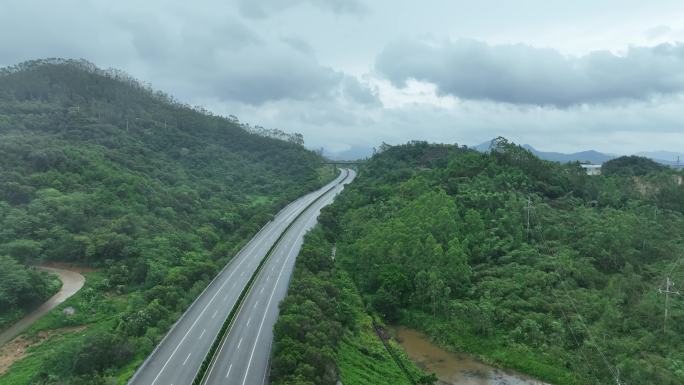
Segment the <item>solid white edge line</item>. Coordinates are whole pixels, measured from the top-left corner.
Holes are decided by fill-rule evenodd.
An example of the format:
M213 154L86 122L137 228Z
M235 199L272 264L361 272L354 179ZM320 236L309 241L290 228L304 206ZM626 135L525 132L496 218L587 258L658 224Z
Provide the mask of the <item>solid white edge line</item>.
M272 292L270 296L263 315L254 343L250 356L246 370L243 378L242 385L245 385L249 372L253 358L255 350L256 350L266 317L267 317L269 308L274 295L278 288L278 284L281 278L288 261L292 257L292 253L297 246L302 247L297 243L301 237L303 239L304 234L301 233L296 236L296 240L293 245L284 261L278 276L274 284ZM304 231L312 221L316 220L318 216L316 215L309 219L304 226Z
M246 258L242 258L244 259L236 266L236 270L232 272L212 297L209 302L195 320L176 347L150 385L154 385L158 379L165 369L168 364L174 356L189 334L194 328L197 323L202 317L213 301L218 295L222 290L226 283L229 282L230 277L236 272L240 265L246 261Z
M343 178L340 172L340 176L326 186L327 189L330 190L330 185L337 184L338 186L343 183L346 178L350 175L349 170ZM213 360L211 363L209 368L204 378L207 379L203 383L210 378L213 371L215 367L217 360ZM224 343L214 357L219 357L221 354L226 344ZM243 301L237 311L237 314L240 314L243 307L247 301ZM233 323L230 328L226 335L230 334L236 323ZM323 194L318 197L322 197L327 194ZM336 181L340 178L340 182ZM317 191L324 190L325 189L321 189ZM195 374L195 378L196 376L198 374ZM306 211L302 211L302 213L304 212ZM232 363L231 366L232 369Z

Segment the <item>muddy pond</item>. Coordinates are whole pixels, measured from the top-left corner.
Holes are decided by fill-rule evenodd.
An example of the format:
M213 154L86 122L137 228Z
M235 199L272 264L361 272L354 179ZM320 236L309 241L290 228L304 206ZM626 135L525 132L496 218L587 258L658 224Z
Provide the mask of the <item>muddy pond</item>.
M514 371L501 369L490 366L466 354L448 352L431 343L423 333L401 326L392 327L393 333L412 361L427 372L433 372L438 376L440 385L550 385Z

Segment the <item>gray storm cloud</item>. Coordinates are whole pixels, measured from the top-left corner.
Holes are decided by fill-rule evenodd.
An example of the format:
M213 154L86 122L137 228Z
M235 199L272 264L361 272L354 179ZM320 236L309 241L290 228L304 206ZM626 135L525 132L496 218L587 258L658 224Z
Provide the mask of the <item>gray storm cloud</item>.
M437 44L416 40L400 40L386 46L376 59L376 69L396 85L401 87L410 79L434 83L441 95L452 95L462 99L485 100L517 104L548 105L560 107L626 100L646 100L655 95L674 94L684 91L684 44L664 44L653 47L631 47L622 56L606 51L596 51L580 57L565 56L553 49L541 49L522 44L512 45L494 45L472 40L447 41Z
M325 97L329 95L338 88L343 78L342 74L319 64L309 56L283 49L273 47L268 50L253 49L241 52L244 57L250 57L249 61L236 60L241 56L231 51L226 51L219 54L216 61L216 69L213 73L212 93L223 99L239 100L251 104L260 104L270 100L291 99L307 99Z
M368 11L367 7L360 1L356 0L237 0L241 13L246 17L259 19L267 17L273 13L281 12L299 4L306 3L324 10L327 10L337 14L363 14Z
M307 145L334 153L377 146L380 142L399 143L414 139L475 144L499 135L546 150L571 151L594 149L621 154L652 149L678 151L684 146L684 78L684 43L648 47L663 41L684 41L678 12L683 9L681 0L661 0L656 7L637 0L606 0L612 11L609 19L594 11L593 2L565 2L562 7L548 6L548 0L530 0L541 13L518 18L510 15L521 6L495 0L446 2L437 0L418 2L339 0L205 0L201 4L172 0L122 1L79 0L1 0L0 5L0 65L12 65L25 60L50 57L84 58L104 68L119 68L191 105L203 105L215 113L238 116L241 121L304 134ZM386 45L401 36L476 37L482 41L501 39L502 34L521 45L493 45L471 40L434 41L402 40ZM460 97L458 104L436 98L431 87L396 89L384 77L400 87L413 78L436 84L438 94ZM581 54L602 48L619 51ZM651 19L633 27L626 20L644 20ZM577 30L591 30L591 36L578 34ZM576 52L581 56L565 56L559 52ZM550 45L558 50L532 48ZM624 51L628 43L639 46ZM549 31L548 39L538 31Z
M142 6L126 13L86 3L79 7L88 17L55 6L54 12L32 16L32 7L17 0L0 4L0 29L13 32L0 35L0 65L12 65L24 60L46 57L84 58L104 67L116 67L125 69L182 99L208 98L257 105L286 99L308 101L322 99L336 100L341 95L360 103L378 104L376 96L355 78L318 61L315 51L306 40L293 34L275 39L239 17L217 7L216 16L205 12L196 13L193 8L172 7L159 14L153 5ZM353 1L331 0L324 3L333 11L352 7ZM279 4L290 7L287 3L274 1L255 1L252 6L274 7ZM29 17L37 21L33 24L24 23Z

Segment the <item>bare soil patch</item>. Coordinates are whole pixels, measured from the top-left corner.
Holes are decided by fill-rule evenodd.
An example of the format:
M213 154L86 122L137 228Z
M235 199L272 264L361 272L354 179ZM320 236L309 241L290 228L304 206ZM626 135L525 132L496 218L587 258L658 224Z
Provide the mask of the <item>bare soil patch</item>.
M56 335L62 334L79 332L87 328L87 326L83 325L82 326L68 327L39 332L34 337L30 338L25 335L21 335L1 347L0 348L0 375L4 374L10 367L13 363L25 357L29 354L27 352L29 348L39 345Z

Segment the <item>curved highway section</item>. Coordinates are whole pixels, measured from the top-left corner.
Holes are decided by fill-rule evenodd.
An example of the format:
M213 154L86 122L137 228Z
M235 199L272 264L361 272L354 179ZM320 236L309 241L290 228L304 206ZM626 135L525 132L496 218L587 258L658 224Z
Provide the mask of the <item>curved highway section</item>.
M290 278L294 267L296 258L302 245L304 236L315 224L321 209L332 202L336 195L344 189L344 184L350 183L356 175L353 170L346 170L347 175L343 182L329 192L305 211L287 231L266 262L241 306L221 346L209 367L202 384L211 385L256 385L268 383L268 375L270 367L270 356L273 337L273 328L277 320L280 302L286 295Z
M321 200L315 201L323 195L329 196L329 191L336 191L341 183L348 179L348 172L343 171L336 179L317 191L308 194L296 200L280 211L273 220L266 224L224 268L190 306L162 340L129 381L128 385L191 385L207 353L210 349L228 315L236 304L241 293L263 259L280 236L288 227L312 202L316 201L316 208Z

